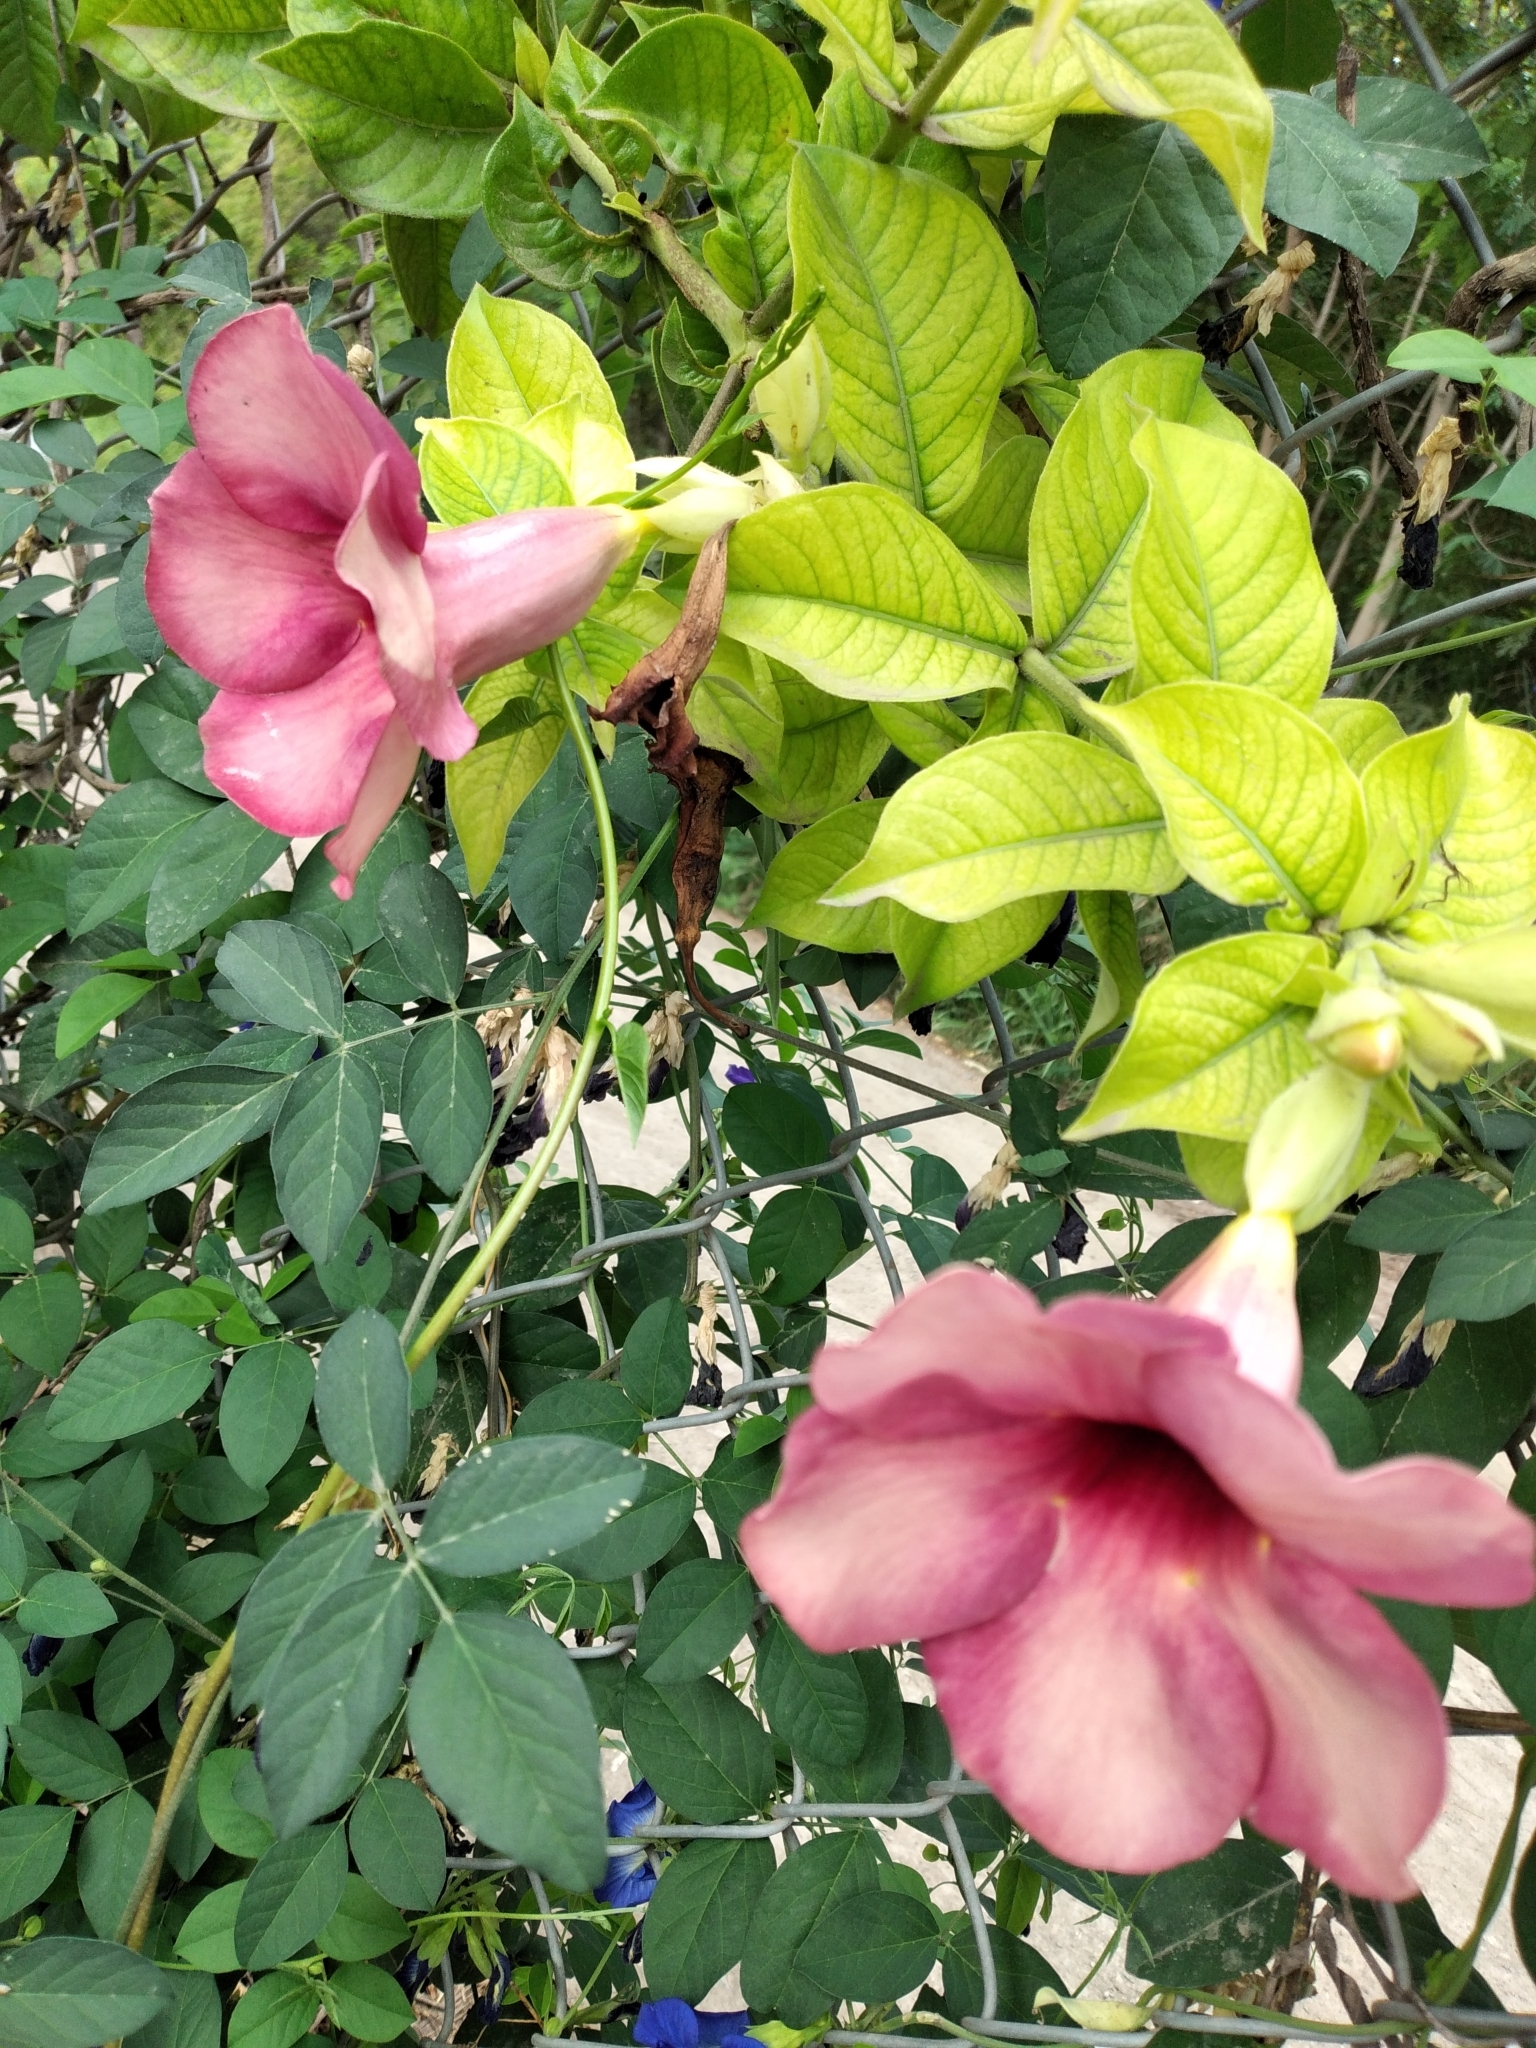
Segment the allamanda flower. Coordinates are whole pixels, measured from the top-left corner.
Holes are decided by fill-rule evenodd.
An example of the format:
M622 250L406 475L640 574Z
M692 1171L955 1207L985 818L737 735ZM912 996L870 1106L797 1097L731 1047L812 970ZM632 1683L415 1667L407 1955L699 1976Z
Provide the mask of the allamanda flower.
M1446 1766L1442 1709L1426 1671L1363 1594L1459 1607L1520 1604L1535 1591L1532 1524L1473 1472L1443 1459L1411 1456L1346 1473L1295 1398L1300 1370L1289 1229L1279 1217L1243 1216L1158 1303L1082 1294L1042 1310L1023 1286L971 1267L947 1269L890 1311L862 1343L821 1351L812 1371L815 1407L791 1425L777 1494L744 1523L740 1542L756 1578L811 1647L824 1653L918 1638L959 1757L1050 1850L1080 1865L1146 1873L1209 1854L1239 1817L1308 1855L1350 1891L1398 1899L1416 1890L1405 1861L1439 1808Z
M411 784L421 747L450 760L472 748L478 731L458 700L457 686L554 640L582 617L645 526L631 513L611 505L512 512L457 528L428 532L415 462L388 422L338 368L313 353L293 309L279 306L241 316L212 337L193 371L187 404L196 444L154 494L146 587L149 606L168 644L219 689L201 724L208 778L267 827L292 835L344 828L327 848L344 899L360 864Z

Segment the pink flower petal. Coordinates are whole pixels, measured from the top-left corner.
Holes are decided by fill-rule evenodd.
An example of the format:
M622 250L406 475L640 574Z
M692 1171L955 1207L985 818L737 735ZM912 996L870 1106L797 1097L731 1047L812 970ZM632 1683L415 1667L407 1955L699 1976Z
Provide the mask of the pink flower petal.
M335 548L335 571L344 583L368 599L378 640L380 664L405 722L417 743L442 759L458 759L474 746L479 730L462 708L439 656L434 635L434 599L423 569L422 557L395 528L385 483L385 460L378 457L365 478L357 510Z
M1231 1370L1231 1353L1220 1330L1199 1319L1176 1316L1149 1303L1083 1296L1059 1303L1043 1314L1028 1291L1006 1277L970 1266L945 1268L886 1314L861 1343L823 1349L812 1368L817 1404L864 1432L894 1441L979 1432L999 1423L1061 1413L1132 1423L1148 1418L1142 1380L1168 1357L1188 1355Z
M634 514L614 506L592 506L519 511L429 534L425 552L426 575L436 601L439 644L454 682L464 683L558 639L584 616L616 567L630 554L641 527Z
M1383 1596L1436 1604L1495 1606L1521 1604L1536 1593L1536 1525L1470 1470L1436 1457L1407 1457L1352 1471L1341 1471L1323 1434L1307 1415L1235 1376L1182 1360L1150 1386L1152 1417L1194 1455L1229 1499L1275 1540L1327 1563L1346 1583Z
M1251 1210L1235 1219L1159 1297L1162 1306L1213 1321L1225 1331L1238 1361L1238 1374L1285 1400L1294 1400L1302 1380L1302 1343L1295 1301L1296 1245L1288 1218Z
M1015 1603L1042 1572L1055 1545L1057 1514L1047 1497L1061 1468L1063 1440L1076 1441L1076 1424L1047 1424L895 1445L864 1437L815 1409L796 1420L785 1443L783 1473L774 1497L743 1522L739 1542L754 1576L806 1642L824 1653L911 1639L985 1620Z
M302 688L258 696L220 692L200 722L206 775L223 793L269 829L294 836L326 832L349 818L380 740L394 712L394 700L378 668L372 635L364 635L342 661L317 681Z
M1100 1457L1063 1509L1058 1550L1037 1589L999 1619L923 1641L923 1653L960 1760L989 1785L1012 1815L1053 1852L1080 1865L1142 1873L1209 1854L1252 1800L1264 1769L1267 1731L1262 1699L1240 1652L1216 1615L1212 1595L1233 1554L1252 1548L1254 1535L1177 1449L1133 1431L1101 1431Z
M1346 1889L1372 1897L1403 1899L1418 1890L1405 1862L1440 1808L1445 1776L1444 1721L1433 1685L1422 1666L1378 1613L1324 1568L1276 1549L1229 1580L1222 1614L1245 1654L1265 1701L1271 1730L1268 1762L1247 1814L1257 1828L1287 1844L1299 1847Z
M389 423L340 369L315 355L292 307L276 306L244 315L221 329L207 344L194 369L187 410L200 452L237 503L257 521L296 532L336 536L352 518L371 464L382 454L386 459L391 517L418 552L426 532L415 463Z
M358 870L394 815L414 779L420 749L398 711L387 721L344 831L325 844L326 857L339 872L330 887L342 902L351 899Z
M334 574L330 541L261 524L235 502L199 451L186 453L151 498L152 527L145 591L152 614L169 645L187 662L226 691L285 692L310 683L335 665L356 639L367 608Z

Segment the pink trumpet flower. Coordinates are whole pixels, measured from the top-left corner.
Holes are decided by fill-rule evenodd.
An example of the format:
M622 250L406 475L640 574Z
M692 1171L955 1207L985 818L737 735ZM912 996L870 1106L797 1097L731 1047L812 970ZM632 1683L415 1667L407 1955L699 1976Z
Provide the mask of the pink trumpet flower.
M815 1406L791 1426L777 1494L744 1522L740 1544L759 1582L812 1649L827 1653L917 1638L960 1759L1049 1850L1081 1866L1146 1873L1209 1854L1239 1818L1305 1853L1349 1890L1398 1900L1417 1889L1405 1861L1439 1810L1445 1775L1444 1715L1427 1673L1363 1593L1433 1604L1497 1606L1526 1602L1536 1590L1532 1524L1473 1472L1443 1459L1410 1456L1346 1473L1294 1398L1295 1310L1289 1293L1271 1292L1268 1341L1254 1306L1268 1286L1234 1287L1235 1261L1286 1259L1266 1220L1243 1217L1201 1279L1183 1276L1176 1305L1082 1294L1041 1309L1023 1286L969 1266L948 1268L891 1310L861 1343L821 1351L812 1372ZM1234 1337L1215 1319L1239 1302Z
M153 495L147 602L168 645L219 688L201 724L208 778L263 825L292 836L345 827L327 846L338 896L349 897L358 868L410 786L421 748L449 760L472 748L478 730L458 699L457 686L554 640L583 616L642 529L635 515L613 505L510 512L462 527L428 532L415 462L387 420L337 367L313 353L293 309L280 305L242 316L216 333L198 360L186 402L196 444Z

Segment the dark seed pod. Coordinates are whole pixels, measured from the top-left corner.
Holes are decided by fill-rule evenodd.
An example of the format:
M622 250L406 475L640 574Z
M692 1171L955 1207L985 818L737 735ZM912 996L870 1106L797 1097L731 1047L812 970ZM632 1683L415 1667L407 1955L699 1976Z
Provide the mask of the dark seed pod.
M1439 514L1420 523L1411 509L1403 518L1403 545L1398 577L1409 589L1424 590L1433 587L1439 544Z
M1088 1226L1082 1215L1069 1205L1065 1211L1062 1222L1052 1241L1051 1248L1060 1260L1076 1265L1088 1243Z

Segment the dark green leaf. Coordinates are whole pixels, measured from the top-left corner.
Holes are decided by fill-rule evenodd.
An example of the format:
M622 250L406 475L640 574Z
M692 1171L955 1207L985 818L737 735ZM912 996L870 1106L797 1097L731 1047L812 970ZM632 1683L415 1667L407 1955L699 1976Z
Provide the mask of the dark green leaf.
M596 1734L586 1693L565 1651L528 1619L470 1611L442 1619L423 1655L410 1689L409 1731L428 1783L484 1845L518 1859L570 1889L584 1890L600 1880L606 1868L606 1837Z
M1332 0L1266 0L1266 4L1242 23L1241 48L1261 83L1302 93L1321 80L1332 80L1338 46L1345 34ZM1362 87L1375 81L1361 80Z
M382 887L378 901L379 920L401 970L416 989L442 1003L452 1004L461 989L468 958L468 929L461 898L445 875L436 866L412 864L396 868Z
M110 1731L134 1719L158 1696L171 1675L175 1657L174 1646L165 1624L154 1616L141 1616L123 1625L106 1645L93 1680L93 1708L98 1723Z
M666 1574L652 1592L641 1620L635 1646L635 1668L657 1685L675 1684L701 1677L718 1667L750 1630L755 1604L752 1582L744 1569L726 1560L700 1559L682 1564Z
M734 1694L712 1677L660 1688L631 1673L625 1689L624 1733L636 1766L661 1797L687 1819L707 1823L738 1821L759 1812L771 1798L774 1780L773 1746L767 1731Z
M308 1613L302 1642L273 1665L265 1683L262 1720L262 1778L274 1827L282 1838L336 1806L369 1738L397 1697L418 1623L419 1603L415 1580L398 1564L337 1588Z
M759 1648L755 1682L758 1700L773 1730L809 1768L821 1763L850 1765L862 1749L868 1730L868 1709L859 1669L850 1654L827 1656L812 1652L776 1615Z
M647 1988L653 1998L680 1998L696 2004L743 1956L749 1918L775 1867L771 1846L765 1841L688 1841L666 1866L646 1911L645 1959Z
M485 1048L472 1026L463 1017L436 1021L414 1033L405 1057L400 1086L401 1119L407 1140L434 1182L447 1193L458 1192L472 1170L483 1145L491 1118L493 1095Z
M1355 133L1398 178L1413 183L1462 176L1486 166L1489 153L1470 115L1448 95L1409 78L1368 76L1358 79ZM1331 55L1315 95L1326 104L1336 104ZM1248 26L1258 27L1257 18L1245 26L1244 45L1246 51ZM1290 80L1265 80L1269 83L1291 84Z
M1481 1323L1504 1320L1536 1301L1536 1200L1480 1222L1452 1242L1439 1261L1425 1302L1425 1318L1428 1323L1447 1318Z
M156 1321L129 1325L105 1337L76 1368L54 1401L49 1422L60 1437L101 1444L151 1428L180 1414L199 1398L210 1382L218 1348L192 1330L174 1322Z
M749 1248L750 1271L765 1300L786 1307L802 1300L832 1272L844 1255L845 1247L838 1205L825 1190L814 1185L784 1189L767 1203L752 1230Z
M77 1853L77 1877L81 1900L93 1928L104 1941L113 1941L149 1848L155 1817L153 1807L139 1793L129 1790L117 1795L93 1811L83 1831Z
M47 1890L65 1859L76 1814L71 1806L35 1805L10 1807L0 1812L0 1914L8 1921Z
M1330 1222L1298 1241L1296 1294L1305 1363L1312 1367L1327 1366L1360 1332L1372 1307L1380 1281L1380 1256L1356 1244L1343 1223Z
M780 1464L776 1445L742 1457L735 1456L731 1441L720 1444L702 1480L703 1505L722 1538L734 1541L742 1520L751 1510L765 1502L773 1491Z
M266 1565L249 1591L241 1611L232 1675L232 1703L240 1709L263 1698L269 1673L280 1665L291 1645L302 1642L310 1613L332 1591L382 1567L374 1553L381 1529L377 1515L351 1513L327 1519L297 1536Z
M286 842L283 836L266 829L235 804L226 802L202 813L179 839L156 873L150 891L146 922L146 944L152 952L175 951L199 936L255 884L278 857Z
M38 1709L24 1713L12 1733L16 1754L33 1777L64 1800L81 1803L104 1799L123 1786L127 1773L121 1749L105 1730L78 1715L50 1709Z
M1320 101L1295 92L1276 91L1269 94L1275 111L1275 132L1265 196L1266 209L1304 231L1318 233L1352 251L1384 278L1395 270L1413 236L1417 220L1417 200L1334 110Z
M697 1502L695 1481L689 1473L677 1471L652 1459L644 1459L642 1488L638 1502L597 1534L563 1553L555 1562L578 1578L604 1583L625 1579L662 1559L692 1525Z
M0 1336L11 1351L39 1374L52 1378L60 1373L79 1337L84 1315L83 1300L78 1280L68 1268L61 1267L20 1280L0 1297Z
M516 916L549 962L562 961L579 940L596 894L597 884L593 817L589 801L584 795L536 818L505 861L506 879Z
M889 1796L902 1764L904 1740L903 1705L896 1673L888 1658L877 1649L853 1652L853 1661L864 1690L867 1714L867 1731L858 1755L847 1766L825 1760L814 1765L815 1788L823 1799L851 1802L878 1801Z
M319 1356L315 1396L316 1418L328 1453L355 1479L376 1494L387 1494L402 1472L409 1451L411 1383L396 1330L377 1310L358 1308L324 1346Z
M151 1961L113 1942L71 1937L43 1937L9 1953L6 1962L5 2040L8 2048L97 2048L97 2044L129 2035L146 2025L171 1997L166 1978Z
M517 1421L519 1438L555 1435L579 1436L623 1449L633 1444L642 1432L642 1420L622 1388L609 1381L581 1380L553 1386L530 1400Z
M266 1489L249 1487L226 1458L206 1455L196 1460L178 1476L172 1493L177 1509L190 1520L210 1526L222 1526L250 1520L268 1505Z
M726 1096L721 1125L728 1144L753 1174L773 1174L819 1162L827 1157L832 1136L831 1118L818 1098L770 1083L750 1083L732 1087Z
M18 1626L28 1633L66 1637L91 1634L113 1625L116 1618L110 1602L95 1581L86 1573L73 1571L45 1572L33 1580L15 1616Z
M1443 1252L1480 1222L1498 1214L1490 1198L1476 1187L1445 1175L1430 1175L1403 1182L1374 1196L1349 1227L1349 1243L1382 1251L1416 1253Z
M175 841L211 808L207 801L177 783L156 778L133 784L106 799L90 816L77 845L67 884L69 928L76 935L94 930L144 895Z
M742 1994L754 2010L773 2011L785 2024L796 2028L810 2025L828 2010L828 1995L800 1966L802 1951L828 1913L852 1896L876 1892L880 1862L865 1832L855 1827L808 1840L774 1872L758 1899L747 1929L742 1966Z
M425 1565L455 1576L474 1577L511 1570L550 1557L598 1533L638 1497L645 1467L604 1442L561 1435L525 1437L521 1427L516 1440L479 1446L446 1480L429 1508L419 1545L419 1556Z
M849 1998L863 2003L893 2001L923 1981L936 1963L940 1944L939 1925L931 1906L906 1893L881 1890L846 1897L823 1914L799 1951L798 1968L828 1991L833 2001Z
M315 1391L315 1372L307 1352L296 1343L276 1342L254 1345L240 1355L227 1380L219 1409L219 1436L230 1463L243 1480L252 1487L264 1486L285 1464L301 1436Z
M681 1409L694 1376L687 1314L680 1301L672 1298L651 1303L640 1312L625 1339L619 1363L619 1382L645 1417L671 1416Z
M86 1210L97 1213L141 1202L196 1176L241 1144L272 1127L292 1078L229 1067L179 1072L153 1083L117 1111L93 1147L80 1194Z
M226 936L218 951L217 966L257 1017L290 1031L340 1038L342 1030L342 990L334 962L320 940L294 922L261 921L238 924Z
M384 1112L379 1083L371 1067L356 1054L335 1053L309 1066L293 1081L271 1136L271 1160L282 1214L305 1249L321 1264L335 1257L371 1186L378 1154Z
M1127 1961L1135 1972L1165 1986L1193 1988L1221 1983L1261 1966L1288 1941L1298 1893L1298 1878L1272 1847L1257 1841L1231 1839L1203 1859L1153 1876L1139 1893L1132 1915L1133 1930Z
M340 1824L308 1828L267 1848L248 1877L235 1922L235 1951L245 1969L267 1969L295 1954L327 1924L342 1899L347 1871L346 1843Z
M442 1822L423 1790L410 1780L387 1778L367 1784L354 1807L347 1827L352 1855L358 1869L374 1888L397 1907L420 1912L437 1903L446 1875L446 1852Z
M1119 352L1140 347L1207 287L1243 233L1219 174L1172 124L1071 114L1057 121L1051 135L1044 177L1047 260L1040 301L1041 339L1053 365L1068 377L1083 377Z
M1536 1313L1528 1311L1497 1324L1458 1323L1437 1365L1422 1384L1407 1392L1390 1393L1369 1402L1367 1412L1377 1430L1383 1457L1422 1451L1457 1458L1481 1470L1514 1432L1536 1389Z

